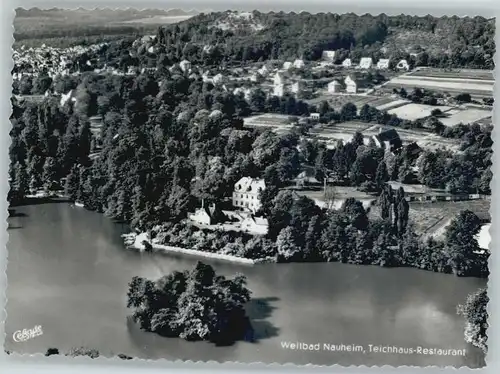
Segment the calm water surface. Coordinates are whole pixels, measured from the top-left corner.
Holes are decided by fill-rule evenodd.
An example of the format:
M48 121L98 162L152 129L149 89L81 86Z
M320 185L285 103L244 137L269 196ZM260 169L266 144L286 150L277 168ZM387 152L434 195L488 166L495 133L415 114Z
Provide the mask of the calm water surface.
M16 216L9 219L9 242L6 338L6 349L21 353L45 353L50 346L64 352L75 346L84 346L97 349L104 357L122 353L134 357L203 360L332 365L444 365L477 367L484 366L484 356L481 351L464 342L462 318L456 315L456 305L463 302L468 294L486 285L485 280L433 273L412 269L391 269L330 263L308 264L271 264L251 266L204 260L226 276L242 271L246 276L254 297L247 307L258 339L257 343L239 342L229 347L217 347L208 343L164 338L139 330L127 317L131 312L125 307L127 284L134 275L156 278L172 271L192 268L197 258L133 252L124 249L120 234L126 229L97 213L89 212L66 203L50 203L16 208ZM466 357L385 354L368 352L368 344L415 347L467 349ZM281 342L292 342L364 345L367 353L293 351L282 348ZM42 325L43 335L23 343L13 342L14 331Z

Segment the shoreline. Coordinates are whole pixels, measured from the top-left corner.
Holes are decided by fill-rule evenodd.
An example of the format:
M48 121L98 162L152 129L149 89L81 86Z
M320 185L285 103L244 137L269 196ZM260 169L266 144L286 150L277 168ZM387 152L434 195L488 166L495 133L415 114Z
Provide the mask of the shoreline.
M167 245L160 244L152 242L146 239L146 234L144 233L137 234L133 233L121 235L124 240L126 246L140 251L144 251L143 241L150 243L152 248L157 251L161 251L167 253L174 253L220 260L248 265L252 265L273 262L269 259L257 259L255 260L237 256L203 251Z

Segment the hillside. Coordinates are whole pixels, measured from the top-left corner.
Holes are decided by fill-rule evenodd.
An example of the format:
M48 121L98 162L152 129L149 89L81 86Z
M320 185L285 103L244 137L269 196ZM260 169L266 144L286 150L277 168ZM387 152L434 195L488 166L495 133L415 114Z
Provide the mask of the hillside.
M303 57L309 60L319 59L323 50L328 49L339 50L338 61L348 56L356 60L364 56L371 56L376 59L383 57L399 56L409 58L415 51L432 66L446 66L484 68L491 69L493 65L495 24L494 20L481 17L470 18L448 17L439 18L430 16L420 17L406 16L366 15L321 13L317 14L303 13L261 13L257 11L249 13L227 12L200 14L176 25L164 27L158 34L160 42L167 45L178 44L190 45L190 50L203 45L217 45L225 60L232 61L268 59L290 59Z

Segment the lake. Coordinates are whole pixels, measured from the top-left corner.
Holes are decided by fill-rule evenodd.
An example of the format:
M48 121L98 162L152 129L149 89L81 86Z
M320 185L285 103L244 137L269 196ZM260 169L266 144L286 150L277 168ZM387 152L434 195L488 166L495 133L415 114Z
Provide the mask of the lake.
M247 276L253 299L247 307L257 339L256 343L238 342L228 347L218 347L206 342L187 342L180 339L163 338L140 330L128 317L131 311L126 308L126 294L128 283L134 275L156 278L173 271L191 268L198 258L137 252L125 249L120 235L127 229L98 213L90 212L67 203L60 202L17 207L9 222L6 349L20 353L45 353L50 346L66 352L73 347L83 346L96 349L105 357L122 353L133 357L201 360L332 365L440 365L484 367L484 353L465 342L463 336L464 320L455 313L457 304L464 302L468 294L486 285L486 279L464 278L412 269L388 269L372 266L360 266L332 263L242 265L201 259L221 273L229 276L239 272ZM404 355L369 352L369 344L382 346L466 349L466 356ZM291 342L363 345L365 352L300 351L282 348L282 342ZM31 328L42 325L43 335L17 344L12 338L14 331Z

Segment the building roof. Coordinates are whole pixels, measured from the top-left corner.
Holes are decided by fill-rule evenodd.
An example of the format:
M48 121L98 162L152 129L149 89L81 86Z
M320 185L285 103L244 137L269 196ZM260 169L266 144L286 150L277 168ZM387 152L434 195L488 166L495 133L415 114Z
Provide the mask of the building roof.
M400 140L399 134L398 134L396 130L392 129L388 129L388 130L381 131L379 134L375 135L380 141L387 141Z
M246 192L258 192L265 189L266 188L264 179L256 179L249 177L242 177L235 185L235 191Z

